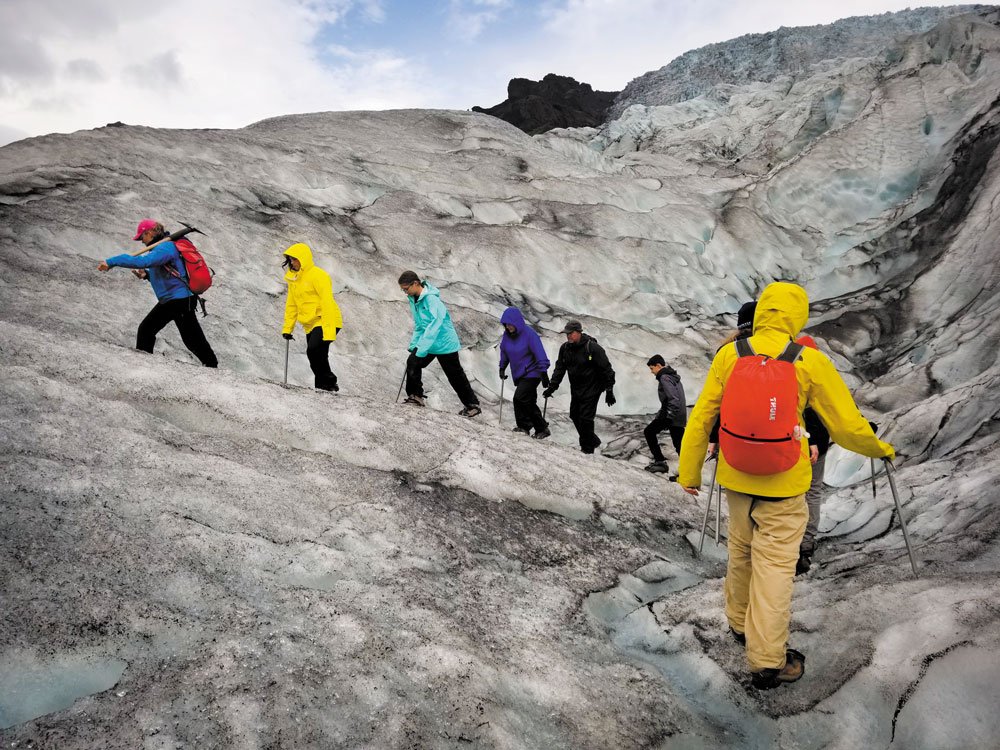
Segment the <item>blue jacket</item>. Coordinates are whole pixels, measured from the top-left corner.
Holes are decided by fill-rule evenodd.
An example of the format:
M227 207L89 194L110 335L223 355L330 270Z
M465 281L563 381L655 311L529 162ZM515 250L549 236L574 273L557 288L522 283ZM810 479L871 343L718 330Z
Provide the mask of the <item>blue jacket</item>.
M414 321L414 331L408 349L416 349L417 356L448 354L459 351L461 345L447 309L441 300L439 290L428 282L422 281L424 288L416 300L411 295L407 295Z
M123 254L111 257L105 261L108 266L138 269L147 269L152 288L159 302L164 302L177 299L183 299L192 295L186 284L187 278L185 266L174 243L168 240L147 253L137 256ZM180 274L181 278L177 278L169 272L167 268L172 268Z
M550 363L538 334L525 323L522 313L515 307L508 307L501 316L501 324L515 326L516 332L512 335L505 328L500 345L500 355L499 368L504 371L509 363L515 384L522 378L540 378L547 373Z

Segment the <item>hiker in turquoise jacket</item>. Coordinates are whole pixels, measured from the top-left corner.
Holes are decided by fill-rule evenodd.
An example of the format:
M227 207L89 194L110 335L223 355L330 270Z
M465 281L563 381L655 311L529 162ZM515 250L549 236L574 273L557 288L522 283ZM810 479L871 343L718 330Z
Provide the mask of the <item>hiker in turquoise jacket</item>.
M471 418L481 413L479 402L460 363L459 356L460 342L448 312L440 297L439 291L412 271L405 271L398 280L401 289L407 296L414 322L414 331L408 347L410 353L407 362L406 389L407 397L403 402L424 407L424 391L422 385L422 372L434 359L438 359L447 378L464 406L460 414Z

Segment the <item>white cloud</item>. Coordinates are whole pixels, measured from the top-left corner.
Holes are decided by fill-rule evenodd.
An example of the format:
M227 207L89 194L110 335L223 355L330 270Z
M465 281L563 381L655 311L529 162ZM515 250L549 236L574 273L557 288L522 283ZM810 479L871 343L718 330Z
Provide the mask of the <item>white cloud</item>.
M465 41L472 41L481 36L486 29L500 18L504 10L510 7L512 0L450 0L449 25L458 37Z
M4 0L0 13L0 50L34 44L30 64L0 57L0 125L13 132L37 134L101 126L112 121L167 127L240 127L263 118L290 113L346 109L433 106L431 74L398 55L385 51L360 50L355 56L332 60L314 45L317 35L355 10L369 20L384 18L383 4L377 0L235 0L207 3L202 0L160 0L155 6L123 0Z

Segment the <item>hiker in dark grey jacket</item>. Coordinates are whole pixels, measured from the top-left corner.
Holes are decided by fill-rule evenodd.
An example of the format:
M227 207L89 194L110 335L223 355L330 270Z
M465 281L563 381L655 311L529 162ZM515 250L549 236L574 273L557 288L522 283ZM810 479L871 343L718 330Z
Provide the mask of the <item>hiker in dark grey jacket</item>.
M658 354L648 359L647 366L658 381L658 395L660 402L660 410L643 432L652 455L653 461L645 467L647 471L658 473L668 473L668 466L658 442L658 434L665 430L669 431L675 450L679 453L687 418L686 400L680 376L672 367L666 365L663 357Z
M557 390L564 376L568 371L571 393L570 416L579 434L579 443L583 453L592 454L602 442L595 432L596 412L601 393L605 393L606 405L613 406L616 402L613 390L615 374L605 351L595 339L582 332L582 324L576 320L569 320L563 331L568 341L561 346L549 386L543 392L543 397L548 398Z

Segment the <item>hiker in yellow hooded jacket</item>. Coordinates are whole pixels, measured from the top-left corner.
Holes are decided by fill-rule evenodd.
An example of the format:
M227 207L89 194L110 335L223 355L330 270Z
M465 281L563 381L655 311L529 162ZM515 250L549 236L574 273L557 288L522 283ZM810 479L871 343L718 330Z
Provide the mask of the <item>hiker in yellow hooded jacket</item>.
M329 364L329 347L343 326L341 312L333 297L331 279L328 273L314 264L311 248L302 243L297 243L285 250L283 267L288 269L284 277L288 285L284 322L282 332L284 339L293 340L292 333L297 322L302 325L307 337L307 354L315 379L315 388L334 392L339 390L337 379Z
M811 466L807 440L802 438L800 458L791 469L774 475L755 475L742 472L727 464L724 452L718 455L717 480L726 490L729 513L728 565L725 583L725 611L734 639L746 645L752 685L763 690L799 679L804 672L804 655L788 647L791 598L799 546L809 517L805 497L811 481ZM798 419L805 436L802 414L807 405L815 411L836 443L850 451L874 458L894 458L894 447L879 440L860 412L844 382L827 356L816 349L804 348L794 366L798 387ZM719 412L724 389L739 357L735 345L726 345L715 355L701 394L689 418L681 448L678 483L691 495L697 495L710 434ZM804 290L795 284L780 282L768 285L757 302L750 345L756 353L776 358L798 334L808 320L808 299Z

